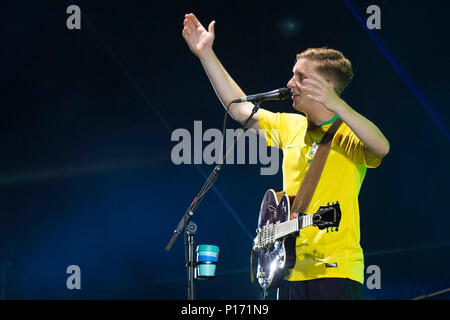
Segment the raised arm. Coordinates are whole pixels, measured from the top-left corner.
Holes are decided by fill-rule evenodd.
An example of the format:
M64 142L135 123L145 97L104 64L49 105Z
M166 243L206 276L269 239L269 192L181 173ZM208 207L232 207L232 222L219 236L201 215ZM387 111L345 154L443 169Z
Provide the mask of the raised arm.
M185 14L184 25L182 34L191 51L198 57L217 95L225 108L234 99L245 96L245 94L224 68L212 49L215 36L214 29L216 21L212 21L206 30L193 13ZM230 108L229 113L233 119L243 124L253 109L253 103L245 103L233 104ZM259 131L258 117L258 113L256 113L247 126Z

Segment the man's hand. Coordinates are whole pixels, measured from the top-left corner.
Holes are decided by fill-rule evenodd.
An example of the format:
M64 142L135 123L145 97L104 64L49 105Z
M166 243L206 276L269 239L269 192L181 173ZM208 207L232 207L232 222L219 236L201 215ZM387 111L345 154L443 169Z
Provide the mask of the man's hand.
M185 15L184 26L182 34L190 49L199 59L216 93L225 108L229 106L231 101L246 95L224 68L215 54L212 48L215 36L214 29L215 25L215 21L211 22L206 30L194 14L190 13ZM243 124L253 110L254 105L250 102L245 102L230 106L229 113L233 119ZM258 116L257 112L247 126L259 132Z
M320 103L329 110L337 114L353 131L364 143L366 156L371 158L378 157L383 157L388 154L390 146L388 141L381 132L374 124L351 108L348 104L337 95L332 85L325 79L317 73L309 73L307 79L304 79L300 85L301 90L308 91L307 97L312 100Z
M329 110L337 114L337 109L342 105L341 100L335 91L332 85L320 75L316 73L308 73L308 78L304 79L300 85L300 89L308 92L307 97L312 100L320 103L326 107Z
M215 35L214 32L215 21L212 21L209 25L207 31L192 12L185 15L184 23L184 27L182 31L183 38L184 38L192 52L198 57L200 58L206 53L212 49L212 47Z

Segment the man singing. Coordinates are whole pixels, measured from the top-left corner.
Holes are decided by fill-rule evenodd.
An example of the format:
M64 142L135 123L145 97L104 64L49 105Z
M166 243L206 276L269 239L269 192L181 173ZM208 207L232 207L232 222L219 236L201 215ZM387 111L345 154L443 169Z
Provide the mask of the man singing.
M268 145L280 148L283 152L283 191L290 196L295 196L311 162L320 140L331 125L339 118L343 121L334 136L329 154L318 184L305 214L313 213L329 202L339 201L342 213L339 229L320 229L311 227L303 229L296 241L296 263L284 280L278 290L278 299L361 299L364 279L364 257L360 242L360 232L358 196L367 168L375 168L379 166L383 157L389 153L389 142L378 128L373 123L349 106L340 96L350 81L353 75L350 61L339 51L325 48L310 48L297 55L297 60L292 70L293 75L287 84L292 93L293 108L300 113L273 113L267 110L259 109L247 126L264 136ZM215 91L223 105L227 106L232 100L246 95L226 71L213 51L215 21L210 22L207 31L193 13L185 15L182 34L190 49L199 59ZM231 105L229 112L233 119L243 124L253 110L253 103L246 102Z

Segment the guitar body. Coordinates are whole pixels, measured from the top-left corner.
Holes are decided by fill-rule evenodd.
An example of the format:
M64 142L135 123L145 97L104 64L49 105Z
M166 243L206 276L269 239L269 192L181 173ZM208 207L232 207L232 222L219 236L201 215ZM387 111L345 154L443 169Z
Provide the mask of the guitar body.
M297 235L293 235L277 240L266 250L259 251L257 273L257 278L261 287L265 289L273 287L277 287L279 283L287 274L288 269L293 268L295 264L296 257L295 248ZM270 189L265 194L261 205L258 223L260 229L269 224L274 224L285 222L290 219L290 208L292 200L286 194L277 194L274 190Z
M278 287L280 282L287 274L288 270L294 267L296 260L296 240L301 229L311 226L317 227L321 230L330 227L338 228L341 217L341 212L339 202L332 203L325 206L320 206L316 213L311 213L306 215L302 213L291 213L291 208L294 198L281 193L276 193L273 189L269 189L265 194L261 205L258 223L257 235L254 242L252 253L257 253L258 257L258 263L256 276L260 285L263 289Z

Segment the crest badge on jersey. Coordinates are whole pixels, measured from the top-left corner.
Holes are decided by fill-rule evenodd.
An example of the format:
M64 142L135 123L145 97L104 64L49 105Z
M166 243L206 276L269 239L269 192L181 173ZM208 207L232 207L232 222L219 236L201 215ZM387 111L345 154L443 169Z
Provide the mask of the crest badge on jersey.
M307 162L309 163L311 162L313 158L315 153L317 150L319 146L315 141L311 146L307 154L306 155Z

